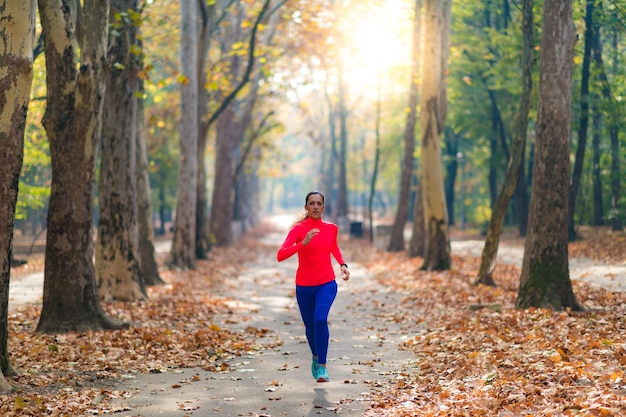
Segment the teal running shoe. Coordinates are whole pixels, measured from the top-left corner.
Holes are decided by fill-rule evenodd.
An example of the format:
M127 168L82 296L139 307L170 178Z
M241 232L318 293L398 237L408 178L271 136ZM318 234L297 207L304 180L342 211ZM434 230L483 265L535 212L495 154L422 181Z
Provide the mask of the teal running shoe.
M311 370L313 378L316 379L318 378L319 369L320 367L317 358L312 358Z
M319 366L319 371L317 375L317 382L329 382L330 380L326 367L322 366Z

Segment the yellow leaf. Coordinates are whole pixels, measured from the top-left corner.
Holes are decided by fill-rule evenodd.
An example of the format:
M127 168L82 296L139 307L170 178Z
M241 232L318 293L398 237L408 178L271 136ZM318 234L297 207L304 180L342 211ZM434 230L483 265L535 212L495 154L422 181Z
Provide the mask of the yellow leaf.
M15 398L15 400L14 409L17 411L24 409L27 403L27 400L26 400L22 397L19 396Z

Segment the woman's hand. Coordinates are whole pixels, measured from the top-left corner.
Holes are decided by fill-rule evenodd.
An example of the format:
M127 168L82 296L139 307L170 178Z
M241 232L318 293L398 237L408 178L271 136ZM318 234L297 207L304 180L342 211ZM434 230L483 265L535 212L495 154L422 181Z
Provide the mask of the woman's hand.
M342 277L344 281L348 281L350 277L350 272L347 266L348 265L342 265L341 268Z
M320 232L320 229L316 228L314 228L309 231L303 240L302 244L305 246L310 242L312 238Z

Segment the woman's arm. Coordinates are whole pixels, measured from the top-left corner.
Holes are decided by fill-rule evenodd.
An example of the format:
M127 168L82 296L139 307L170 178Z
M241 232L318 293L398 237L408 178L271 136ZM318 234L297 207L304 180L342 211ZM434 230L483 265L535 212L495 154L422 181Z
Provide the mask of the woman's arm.
M331 249L331 253L336 260L341 265L345 263L342 253L338 244L338 228L336 225L334 228L335 239L334 237L333 241L334 243L332 248Z
M294 255L302 247L302 243L298 238L298 234L295 228L292 228L289 232L285 240L279 249L277 254L277 258L278 262L285 260Z

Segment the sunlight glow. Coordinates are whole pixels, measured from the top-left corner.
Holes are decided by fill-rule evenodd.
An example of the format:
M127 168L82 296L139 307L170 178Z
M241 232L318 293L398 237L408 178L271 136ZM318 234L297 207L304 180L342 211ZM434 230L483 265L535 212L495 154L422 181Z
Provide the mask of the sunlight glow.
M346 69L352 85L373 85L377 82L378 74L385 78L389 77L394 68L410 68L411 62L411 46L412 14L405 1L399 0L386 0L383 5L375 6L367 10L353 21L350 28L346 28L349 32L347 37L353 45L346 45L346 52L351 58Z

